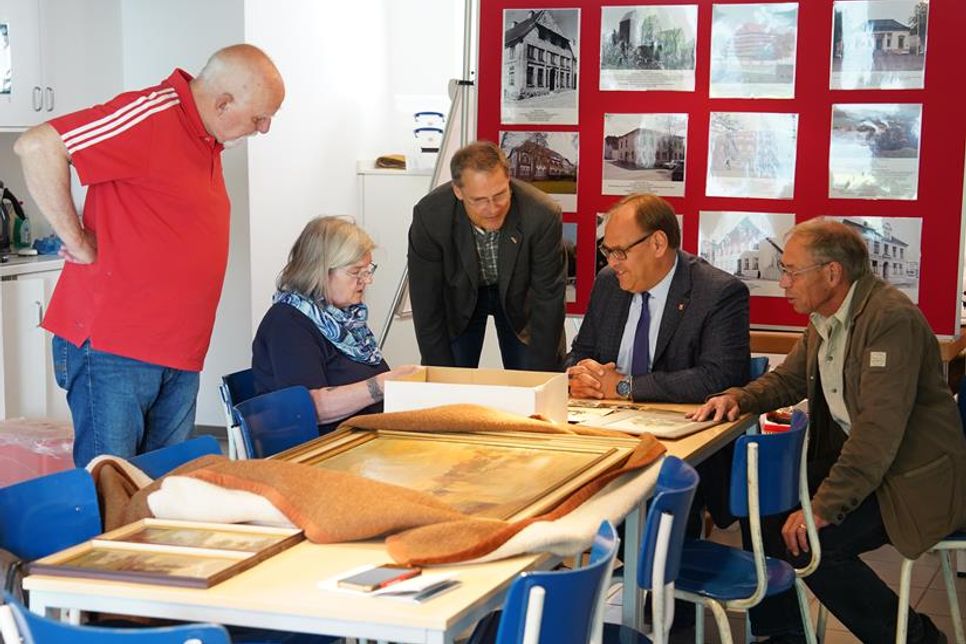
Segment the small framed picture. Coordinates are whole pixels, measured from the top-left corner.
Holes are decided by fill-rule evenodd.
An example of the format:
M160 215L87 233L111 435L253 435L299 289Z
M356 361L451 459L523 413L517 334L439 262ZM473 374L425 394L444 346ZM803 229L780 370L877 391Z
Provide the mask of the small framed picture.
M298 529L229 524L204 523L153 519L144 519L31 563L29 567L30 574L79 577L202 588L210 587L301 541L304 535Z

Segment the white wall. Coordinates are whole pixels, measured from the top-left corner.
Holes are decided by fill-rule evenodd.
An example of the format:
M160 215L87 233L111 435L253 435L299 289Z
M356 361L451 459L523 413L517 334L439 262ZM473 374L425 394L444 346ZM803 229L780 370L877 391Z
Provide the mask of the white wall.
M224 46L244 41L244 16L241 3L236 0L207 0L200 2L185 0L122 0L123 83L125 88L133 89L152 85L167 77L176 66L194 74L199 71L211 53ZM251 306L249 295L250 269L249 246L248 153L245 144L226 151L223 155L224 173L232 205L229 263L218 311L211 345L202 374L197 413L197 424L220 425L224 422L217 390L221 375L250 366Z
M360 214L356 162L390 152L412 152L412 110L437 108L446 111L446 82L460 73L462 56L462 3L455 0L367 0L351 3L318 2L313 0L288 0L283 13L271 0L246 0L246 40L267 50L273 57L285 78L288 94L269 134L250 143L250 175L252 226L252 321L255 328L269 305L275 279L285 260L290 246L308 219L319 214ZM405 252L405 239L400 240L401 252Z

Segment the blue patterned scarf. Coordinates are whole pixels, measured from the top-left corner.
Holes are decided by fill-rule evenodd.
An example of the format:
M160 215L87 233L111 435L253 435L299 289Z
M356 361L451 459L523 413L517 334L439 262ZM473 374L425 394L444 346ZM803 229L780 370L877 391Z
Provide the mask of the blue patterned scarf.
M336 348L355 362L372 365L380 364L383 358L373 334L367 325L368 311L367 306L361 303L342 309L329 304L323 300L316 301L295 292L277 291L273 298L273 303L281 302L294 307L310 319L326 339L333 344Z

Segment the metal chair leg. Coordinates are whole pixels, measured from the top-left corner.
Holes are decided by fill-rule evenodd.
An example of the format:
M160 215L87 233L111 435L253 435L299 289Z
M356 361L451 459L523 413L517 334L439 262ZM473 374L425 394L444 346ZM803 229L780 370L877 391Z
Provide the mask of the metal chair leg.
M950 614L953 621L955 640L958 644L966 644L966 635L964 635L964 630L961 612L959 606L957 592L955 586L955 579L951 563L949 550L937 550L940 558L945 586L950 607Z
M722 644L733 644L730 627L725 609L721 604L715 601L708 601L708 607L712 610L719 632L719 637Z
M804 583L799 577L795 581L795 588L800 610L803 627L807 644L817 644L817 638L811 622L808 605L808 601Z
M905 644L907 640L908 616L910 605L910 595L911 575L912 567L916 560L903 558L900 574L900 588L895 642L898 644Z

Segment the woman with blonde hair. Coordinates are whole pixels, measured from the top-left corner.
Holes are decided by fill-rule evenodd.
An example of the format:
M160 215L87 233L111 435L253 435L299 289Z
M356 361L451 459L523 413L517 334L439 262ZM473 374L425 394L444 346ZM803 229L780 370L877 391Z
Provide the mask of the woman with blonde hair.
M382 412L383 384L387 377L411 372L415 367L407 366L390 371L367 324L368 310L362 299L377 267L372 261L373 242L366 232L345 217L317 217L306 225L290 252L288 261L278 279L273 304L261 321L253 343L253 368L256 392L260 394L295 385L302 385L309 389L316 407L320 435L333 430L342 420L358 413Z

